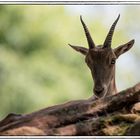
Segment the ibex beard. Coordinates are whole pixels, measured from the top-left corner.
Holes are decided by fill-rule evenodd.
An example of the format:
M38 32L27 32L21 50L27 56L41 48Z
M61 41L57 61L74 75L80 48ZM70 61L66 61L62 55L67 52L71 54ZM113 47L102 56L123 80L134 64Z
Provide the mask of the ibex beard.
M100 98L111 95L116 94L117 92L115 80L115 63L118 57L122 54L129 50L133 45L134 43L134 39L125 44L121 45L114 49L111 48L111 44L114 31L116 25L120 17L120 15L119 15L112 25L103 44L104 45L97 45L97 47L92 39L88 29L81 16L80 17L81 22L84 29L88 44L89 48L88 49L80 46L69 45L75 50L79 52L84 55L85 55L85 61L91 71L92 76L93 78L94 86L93 91L94 95L98 98Z

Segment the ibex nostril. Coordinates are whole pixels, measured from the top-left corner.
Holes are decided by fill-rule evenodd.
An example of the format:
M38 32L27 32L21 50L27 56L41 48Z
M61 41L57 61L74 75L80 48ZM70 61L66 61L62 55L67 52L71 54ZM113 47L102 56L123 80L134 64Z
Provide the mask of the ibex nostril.
M95 92L98 94L102 93L104 90L104 88L95 88Z

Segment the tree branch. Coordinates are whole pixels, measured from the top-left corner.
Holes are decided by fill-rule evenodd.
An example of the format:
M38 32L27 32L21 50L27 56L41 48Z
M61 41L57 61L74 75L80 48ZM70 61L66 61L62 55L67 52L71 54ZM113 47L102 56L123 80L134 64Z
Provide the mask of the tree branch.
M86 100L81 100L73 101L59 105L57 105L40 110L29 114L21 115L11 114L1 121L0 122L0 135L30 135L34 134L35 135L39 133L41 135L82 135L80 134L87 135L102 134L98 132L98 127L96 127L101 125L100 121L101 119L99 118L103 118L107 115L111 116L110 115L115 112L122 112L122 108L126 108L140 101L140 83L138 83L138 84L130 88L120 92L118 94L107 97L102 99L92 100L91 98ZM80 129L81 127L81 123L82 125L82 129ZM103 132L101 133L104 135L105 135ZM30 130L34 130L34 132L32 131Z

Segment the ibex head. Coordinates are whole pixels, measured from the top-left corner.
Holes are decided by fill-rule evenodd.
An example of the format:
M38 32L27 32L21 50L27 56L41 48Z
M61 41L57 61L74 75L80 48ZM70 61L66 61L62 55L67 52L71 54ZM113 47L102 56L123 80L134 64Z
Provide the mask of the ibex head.
M93 91L94 93L98 98L106 96L110 94L112 94L116 93L115 80L115 62L118 57L122 54L129 50L133 45L134 44L134 40L132 40L125 44L121 45L118 47L114 49L111 48L112 37L114 32L115 27L120 17L120 14L112 25L103 44L104 45L97 45L97 47L92 39L88 29L81 16L80 17L81 22L84 29L88 44L89 48L89 49L79 46L69 45L75 50L85 55L85 61L90 69L93 79L94 83L94 87Z

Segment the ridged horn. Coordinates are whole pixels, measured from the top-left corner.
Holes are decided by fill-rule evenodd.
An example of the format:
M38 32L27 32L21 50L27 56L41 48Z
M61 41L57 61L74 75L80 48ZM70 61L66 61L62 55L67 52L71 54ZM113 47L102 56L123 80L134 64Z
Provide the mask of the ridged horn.
M89 49L91 49L95 47L95 45L90 34L88 29L86 25L82 19L82 16L80 16L80 20L83 26L87 40L89 47Z
M116 25L120 17L120 13L117 18L112 25L108 33L103 45L105 47L103 48L111 47L111 44L113 35L115 28Z

